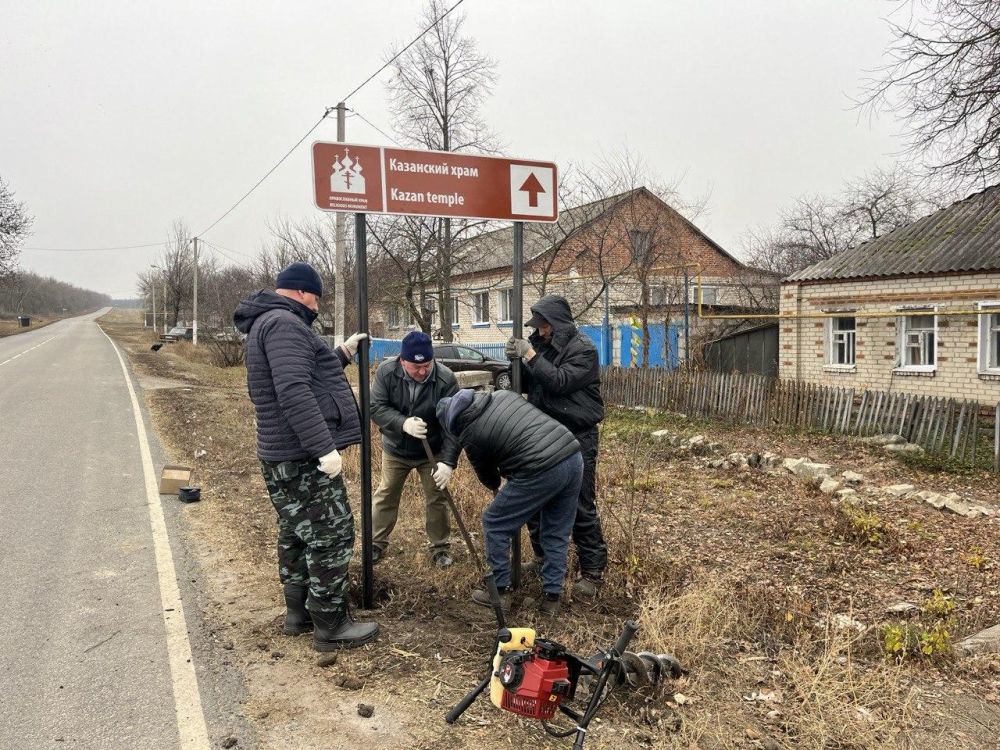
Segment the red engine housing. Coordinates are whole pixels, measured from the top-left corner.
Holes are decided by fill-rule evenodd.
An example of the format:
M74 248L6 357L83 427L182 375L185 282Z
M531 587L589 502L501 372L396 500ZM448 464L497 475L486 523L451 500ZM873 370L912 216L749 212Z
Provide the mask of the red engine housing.
M509 656L500 665L499 676L504 688L501 704L501 708L524 717L545 720L553 717L563 697L569 695L570 685L568 663L563 657L545 658L539 654L540 649L536 646L530 653Z

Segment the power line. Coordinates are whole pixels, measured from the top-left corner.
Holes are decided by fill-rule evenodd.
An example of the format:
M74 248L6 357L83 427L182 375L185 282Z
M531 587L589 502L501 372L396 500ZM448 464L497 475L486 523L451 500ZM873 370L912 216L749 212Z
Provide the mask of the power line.
M267 173L262 177L234 204L224 213L209 226L200 233L199 237L207 233L225 218L243 202L248 197L279 167L312 132L316 130L319 126L328 116L330 110L327 110L311 128L291 147Z
M375 125L356 110L350 110L353 114L357 116L384 137L396 145L400 145L394 137L386 133Z
M162 242L143 244L124 246L102 247L76 248L55 248L33 247L26 246L22 249L35 251L54 252L80 252L111 251L137 249L156 247L161 247L166 243Z
M218 246L205 240L201 241L211 250L237 266L246 267L246 261L241 261L231 256Z
M404 53L461 4L465 0L458 0L458 1L422 31L402 49L374 73L346 96L341 98L340 101L345 102L352 96L362 89L366 85L394 62ZM337 107L329 107L326 113L328 113Z
M241 256L252 260L256 258L255 256L226 247L222 246L217 243L202 239L202 242L211 245L219 250Z
M336 110L336 105L326 109L321 117L281 158L261 179L221 216L199 234L200 237L206 234L225 218L259 187L266 180L331 113ZM465 1L459 0L425 28L394 56L348 94L339 101L345 102L380 74L441 21Z

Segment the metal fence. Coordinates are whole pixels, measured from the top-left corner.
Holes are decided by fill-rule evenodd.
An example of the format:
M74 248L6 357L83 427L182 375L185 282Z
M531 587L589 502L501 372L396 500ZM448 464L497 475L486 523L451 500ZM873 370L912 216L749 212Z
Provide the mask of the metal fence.
M602 392L607 402L626 407L645 406L676 411L695 417L719 419L733 423L789 427L795 429L865 436L887 433L898 434L932 454L972 467L1000 469L1000 406L984 407L976 401L933 397L894 392L840 388L739 373L665 371L661 369L631 369L611 367L603 369Z

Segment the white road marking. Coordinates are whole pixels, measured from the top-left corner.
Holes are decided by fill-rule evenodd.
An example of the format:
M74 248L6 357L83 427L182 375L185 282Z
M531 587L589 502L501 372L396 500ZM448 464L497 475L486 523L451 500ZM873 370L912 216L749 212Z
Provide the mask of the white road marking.
M102 329L112 346L119 360L132 403L142 461L163 613L167 639L167 646L181 749L209 750L210 743L202 707L185 617L167 532L149 445L140 406L125 363L118 347Z
M54 339L57 336L52 336L38 344L23 351L17 355L1 362L0 363L0 367L8 363L17 359L27 353L35 349L36 349Z

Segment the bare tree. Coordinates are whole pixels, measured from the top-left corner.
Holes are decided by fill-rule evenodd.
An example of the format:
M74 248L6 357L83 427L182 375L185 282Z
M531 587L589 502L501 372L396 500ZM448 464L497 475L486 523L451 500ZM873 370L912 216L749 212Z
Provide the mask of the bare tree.
M170 325L176 326L184 313L192 309L194 256L191 232L182 220L174 220L165 248L157 264L159 270L158 281L166 289L166 298L163 302L165 313L171 320Z
M922 157L930 171L960 184L972 180L991 183L1000 175L1000 46L1000 4L993 0L909 0L911 15L905 24L890 22L894 40L888 52L890 61L877 72L881 75L867 83L862 104L870 108L894 111L902 120L910 148Z
M20 252L20 247L26 237L30 234L33 218L27 211L23 202L16 201L14 193L4 181L0 176L0 280L15 272Z
M752 229L743 238L743 252L750 266L784 276L913 222L922 216L947 204L953 195L943 188L934 186L897 166L891 169L876 169L846 184L840 193L830 196L814 195L797 198L792 206L782 211L777 226Z
M464 15L456 13L445 15L446 7L441 0L428 0L422 12L422 23L432 29L392 63L392 75L387 84L395 130L403 140L415 146L440 151L492 152L497 148L496 138L486 125L481 113L483 103L492 92L495 81L496 63L479 50L475 40L463 34ZM451 274L456 265L455 249L457 241L471 233L467 223L443 218L435 220L433 230L408 234L419 243L409 253L423 253L421 246L426 237L434 237L434 263L422 264L422 271L432 273L442 336L446 341L452 341L451 310ZM397 246L383 231L383 249ZM412 300L413 287L407 289ZM420 284L428 280L421 275Z

